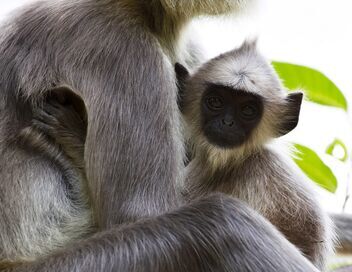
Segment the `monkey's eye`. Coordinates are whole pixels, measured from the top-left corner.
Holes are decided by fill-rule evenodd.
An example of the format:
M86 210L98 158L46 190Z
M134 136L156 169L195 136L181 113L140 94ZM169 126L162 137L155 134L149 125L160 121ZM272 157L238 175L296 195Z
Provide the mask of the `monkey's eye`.
M243 119L248 120L252 120L256 118L258 114L258 107L256 105L252 104L246 104L241 107L241 109L240 114Z
M214 96L210 96L212 97L208 97L206 100L207 107L211 110L219 110L223 109L224 105L223 101L220 97Z

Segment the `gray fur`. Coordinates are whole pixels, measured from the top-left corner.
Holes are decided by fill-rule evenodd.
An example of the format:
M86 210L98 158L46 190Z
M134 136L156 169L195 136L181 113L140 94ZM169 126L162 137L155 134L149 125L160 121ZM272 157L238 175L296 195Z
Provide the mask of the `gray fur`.
M238 201L219 195L203 200L165 215L181 204L180 192L183 151L179 125L179 115L176 102L176 85L171 63L180 57L183 51L178 48L181 31L192 17L205 14L217 15L239 9L246 1L225 0L185 1L166 0L145 2L137 0L61 0L37 2L21 10L2 26L0 37L0 154L2 158L0 168L0 264L4 271L257 271L316 271L310 263L262 217ZM63 152L53 138L38 129L37 109L43 104L46 94L54 88L60 90L67 88L83 99L87 113L87 131L84 148L85 175L80 173L82 165L74 165L75 159L68 153ZM149 218L135 223L139 218Z
M198 71L188 77L184 83L183 97L183 103L186 132L192 147L193 159L187 167L186 194L191 200L196 196L203 196L215 191L226 193L242 200L265 217L274 225L294 244L319 268L323 268L328 255L332 249L332 233L327 215L323 211L315 197L312 189L303 175L289 159L287 149L275 135L281 135L282 122L290 118L291 109L287 103L286 94L269 64L257 51L254 43L245 43L242 47L220 56L203 65ZM220 84L253 93L258 94L264 99L264 114L258 126L247 141L241 146L230 149L221 149L208 142L202 131L201 124L201 98L208 83Z
M79 1L40 2L24 10L9 24L0 40L0 59L2 79L0 86L7 101L3 108L10 123L4 125L0 133L3 139L9 139L8 134L15 135L31 120L31 108L38 104L43 94L54 86L67 86L82 97L87 109L89 123L85 148L85 158L87 169L87 177L96 223L103 228L144 216L159 214L177 206L176 186L179 175L178 161L182 161L182 150L177 131L178 118L175 100L176 90L172 88L174 81L170 66L154 35L146 31L146 27L140 22L129 19L130 7L125 7L123 0L104 5L92 0ZM25 107L27 112L26 116L19 116ZM109 161L114 167L105 167ZM146 112L153 117L146 119ZM162 165L156 172L155 165ZM21 98L24 105L18 104ZM112 139L119 139L118 144ZM133 56L144 56L137 59Z
M132 225L126 225L110 231L102 232L82 243L74 245L71 249L60 252L50 258L30 264L24 264L14 269L8 269L4 271L34 271L38 272L45 271L142 271L151 272L158 271L163 272L174 271L180 272L227 271L260 272L287 271L298 272L317 271L299 252L295 247L291 244L261 216L239 201L223 195L217 194L195 202L174 212L157 217L143 220Z
M334 223L336 229L336 233L338 238L337 249L340 252L347 253L351 253L352 251L352 215L348 214L332 214L331 216Z

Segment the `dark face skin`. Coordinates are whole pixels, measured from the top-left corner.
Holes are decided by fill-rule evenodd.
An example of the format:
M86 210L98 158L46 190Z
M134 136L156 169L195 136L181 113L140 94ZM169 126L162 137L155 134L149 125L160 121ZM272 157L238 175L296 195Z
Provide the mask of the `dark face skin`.
M237 90L227 86L212 84L208 84L207 90L205 91L201 101L202 117L202 126L203 132L209 142L221 148L233 148L242 145L249 137L254 129L259 123L263 114L263 102L260 96L255 95L241 90Z

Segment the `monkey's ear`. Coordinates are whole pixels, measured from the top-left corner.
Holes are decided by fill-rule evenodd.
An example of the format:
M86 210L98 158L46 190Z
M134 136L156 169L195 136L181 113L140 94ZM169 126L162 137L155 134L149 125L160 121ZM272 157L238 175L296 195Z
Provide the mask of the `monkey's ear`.
M255 51L257 49L258 39L256 38L252 38L254 39L248 39L244 41L240 47L236 50L235 51L239 50L240 51Z
M178 91L178 106L182 113L183 109L184 99L185 91L185 87L186 81L190 76L190 74L186 67L185 67L179 63L176 63L175 66L176 77L177 81Z
M189 72L186 67L185 67L181 64L180 63L176 63L175 66L176 77L178 82L178 84L184 84L184 83L189 77L190 76Z
M301 107L302 102L303 98L303 93L301 92L295 92L288 94L288 95L286 99L286 106L287 108L282 119L283 120L280 126L279 131L279 136L282 136L292 131L297 125L298 124Z

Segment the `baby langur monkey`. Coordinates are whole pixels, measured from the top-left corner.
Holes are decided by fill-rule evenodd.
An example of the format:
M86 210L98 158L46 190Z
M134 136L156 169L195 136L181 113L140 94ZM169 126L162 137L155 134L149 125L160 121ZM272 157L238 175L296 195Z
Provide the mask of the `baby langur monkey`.
M191 160L187 167L185 196L191 199L216 191L224 192L244 201L267 218L320 269L324 267L326 258L332 246L328 217L320 207L309 185L301 173L284 154L284 147L276 148L278 138L292 131L298 123L303 94L299 92L286 94L270 64L258 53L255 42L245 42L240 48L221 55L207 62L192 75L180 64L175 65L179 88L179 105L185 121L185 132L190 150Z

